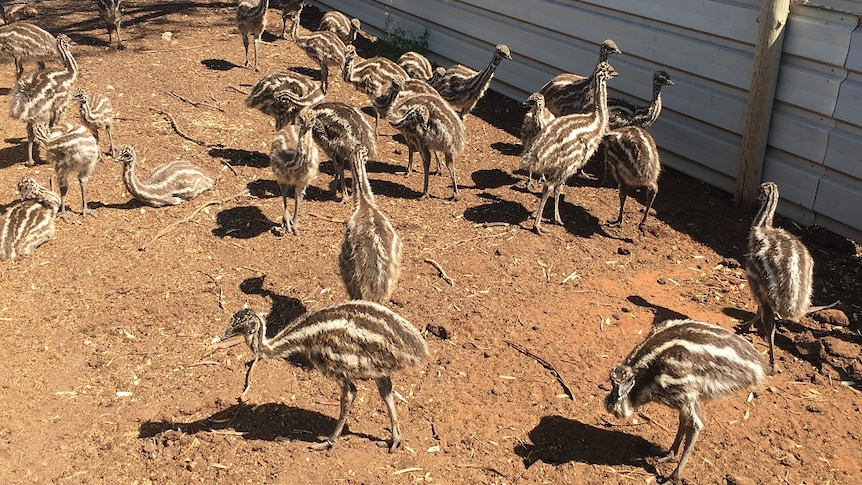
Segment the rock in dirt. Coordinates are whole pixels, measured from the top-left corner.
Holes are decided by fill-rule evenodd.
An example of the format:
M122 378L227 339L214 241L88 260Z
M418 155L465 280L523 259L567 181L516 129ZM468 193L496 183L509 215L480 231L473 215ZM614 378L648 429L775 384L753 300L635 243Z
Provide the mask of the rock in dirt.
M827 324L836 326L849 327L850 323L848 317L843 311L836 309L825 309L811 314L810 316L816 321L823 324Z
M734 475L727 475L725 479L726 485L756 485L757 483L755 480L747 477L743 477Z
M857 359L860 355L860 349L859 345L844 341L835 337L828 336L822 338L822 342L826 349L829 355L850 359Z

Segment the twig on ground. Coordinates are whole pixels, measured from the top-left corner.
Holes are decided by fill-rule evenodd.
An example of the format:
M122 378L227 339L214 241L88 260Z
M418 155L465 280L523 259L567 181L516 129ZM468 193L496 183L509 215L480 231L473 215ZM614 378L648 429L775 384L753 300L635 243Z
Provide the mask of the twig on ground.
M197 108L205 107L214 109L223 113L226 111L220 107L209 104L208 103L196 102L182 96L174 91L169 91L167 94L179 100L189 104Z
M426 257L423 261L430 264L437 269L441 278L447 283L451 286L454 286L454 280L450 277L447 274L440 264L434 260Z
M140 252L143 251L151 244L175 227L181 224L189 221L200 212L207 207L214 205L219 205L233 199L247 194L247 190L245 190L222 200L212 200L200 206L185 217L172 223L161 230L151 239L146 243L138 248Z
M202 360L204 361L200 361L190 364L189 364L185 367L190 368L191 368L203 365L219 365L220 363L216 361L210 360Z
M490 472L508 480L509 478L508 476L492 467L483 465L475 464L455 464L455 468L467 468L478 469L486 472Z
M187 135L180 130L173 116L168 112L164 110L160 109L154 109L153 111L164 116L168 120L171 125L172 129L181 137L185 139L201 146L208 146L208 144L202 141L196 139Z
M314 213L310 212L306 213L310 216L318 218L327 221L340 224L346 224L346 221L337 219L329 218L329 217Z
M234 86L227 86L226 90L227 89L235 91L246 96L251 93L242 90Z
M204 274L209 277L216 286L218 290L218 305L220 309L224 311L225 307L223 299L223 292L222 288L218 282L215 277L214 277L208 273L201 271Z
M504 340L505 343L514 349L523 354L534 359L551 373L561 385L565 393L569 396L571 400L574 400L574 393L556 369L547 361L528 349L520 345L508 340Z

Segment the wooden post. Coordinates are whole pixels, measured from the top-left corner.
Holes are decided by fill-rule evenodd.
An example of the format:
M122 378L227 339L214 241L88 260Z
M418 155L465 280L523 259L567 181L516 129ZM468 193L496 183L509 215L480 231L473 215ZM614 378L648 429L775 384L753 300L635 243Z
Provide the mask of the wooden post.
M762 175L763 163L767 145L773 105L783 46L784 34L790 7L790 0L763 0L759 20L759 29L753 64L753 70L743 134L741 152L735 186L735 202L737 207L750 207L755 200Z

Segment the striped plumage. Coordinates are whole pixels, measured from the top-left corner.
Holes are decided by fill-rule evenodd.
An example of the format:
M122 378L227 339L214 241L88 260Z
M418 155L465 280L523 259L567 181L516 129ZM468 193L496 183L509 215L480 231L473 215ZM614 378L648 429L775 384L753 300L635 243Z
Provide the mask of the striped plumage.
M84 126L73 127L69 125L58 126L51 130L46 123L38 123L33 130L35 138L46 152L47 161L53 165L58 180L61 202L59 212L59 216L66 220L65 196L68 190L68 175L73 172L77 172L82 198L82 215L90 214L90 210L87 206L86 186L90 174L101 156L98 144L88 128Z
M430 62L426 57L419 53L414 51L407 51L398 58L397 63L407 74L410 78L420 80L427 82L433 77L434 73L433 68Z
M300 8L302 4L302 0L281 0L282 20L282 31L280 36L283 40L287 38L287 22L293 12Z
M465 144L464 123L449 104L438 95L428 94L418 94L407 98L397 106L391 109L386 120L405 137L410 150L408 157L408 174L412 163L413 150L419 151L423 159L424 178L422 198L429 198L429 176L432 151L444 152L446 165L452 178L453 190L452 200L457 200L459 196L453 156L463 151Z
M344 426L356 394L355 380L374 379L390 418L392 439L388 446L391 453L401 445L401 435L392 392L391 373L420 365L429 356L426 343L417 329L408 321L383 305L370 302L354 300L307 312L289 323L273 337L266 337L266 322L263 316L250 309L243 309L233 315L230 326L218 341L222 342L237 336L244 337L256 360L262 358L288 358L294 355L302 355L326 377L336 380L341 386L341 402L339 418L332 434L322 442L311 446L315 449L329 449L335 446Z
M117 41L117 49L125 49L120 36L120 30L122 18L121 0L97 0L97 5L99 10L100 18L105 22L107 31L109 36L109 46L113 40L113 34L116 33Z
M492 59L488 66L480 72L459 64L451 67L439 78L434 80L431 84L459 113L460 117L463 121L485 93L497 68L503 59L512 59L509 48L501 44L496 46Z
M559 202L560 192L567 179L583 167L595 151L607 130L607 80L618 74L610 64L604 62L597 65L594 75L596 81L595 106L591 113L566 115L555 118L539 135L522 156L522 165L544 179L544 187L533 228L538 234L542 234L541 221L543 209L552 190L554 193L554 206L555 222L562 225L559 210Z
M608 98L609 122L609 126L611 130L626 126L637 126L643 128L649 128L656 121L662 110L661 91L664 85L674 85L667 72L660 70L654 73L653 79L651 103L647 106L639 106L618 98Z
M276 132L289 124L293 124L298 113L301 108L311 106L323 100L324 96L320 83L308 76L289 70L268 74L255 84L246 100L246 105L274 117ZM283 93L289 93L291 96L279 96Z
M521 106L529 108L522 122L520 132L523 150L526 150L533 142L538 135L555 117L545 106L544 96L539 93L532 93L524 102ZM526 183L526 188L530 187L532 183L532 171L530 169Z
M344 63L342 69L342 76L345 82L350 82L356 89L365 94L372 100L384 94L393 81L402 83L408 79L407 73L396 63L384 57L376 57L369 59L356 61L356 51L354 46L347 45L344 52ZM374 134L377 136L380 112L375 105L375 117Z
M377 205L366 174L367 150L363 147L358 147L352 158L354 212L349 219L339 258L340 276L351 299L387 303L397 284L401 268L402 244L394 228L385 214Z
M641 235L645 233L645 224L658 190L657 182L661 168L658 150L652 137L645 129L635 126L627 126L606 133L602 143L604 144L604 164L616 182L619 189L620 206L618 218L607 222L609 226L621 227L624 216L624 206L627 196L639 187L644 189L647 203L638 228Z
M659 402L679 411L679 429L665 459L673 459L677 456L684 437L686 442L678 464L670 478L675 482L680 481L682 472L704 425L700 402L728 396L739 390L760 386L768 373L767 364L750 342L716 325L690 320L668 320L656 325L649 334L610 375L613 388L605 401L606 409L619 418L630 417L636 408L649 402Z
M82 122L86 127L90 129L98 143L99 140L99 130L104 128L109 138L109 153L114 157L115 151L112 133L112 127L115 120L116 114L109 99L105 96L97 93L89 94L84 89L77 89L75 93L72 95L72 99L79 102L79 114Z
M307 108L299 113L299 127L290 125L277 132L271 146L270 159L270 166L281 190L283 206L282 225L286 233L298 234L297 222L299 207L304 197L306 188L318 173L319 159L319 153L317 145L313 140L312 130L313 112ZM287 205L288 191L292 186L294 193L294 209L292 218Z
M345 165L350 162L352 155L358 146L364 146L368 151L368 155L372 158L376 156L376 141L371 127L360 110L354 107L340 102L324 102L310 108L313 114L312 128L314 139L322 151L333 161L335 168L335 179L333 183L333 195L337 194L340 188L342 194L347 195L346 181L344 174Z
M352 44L355 40L361 28L361 24L360 20L355 18L351 19L342 13L337 11L328 11L322 17L317 31L330 31L337 35L345 45Z
M61 202L59 195L42 186L32 177L26 176L19 180L17 186L21 200L6 212L0 224L0 260L11 260L31 254L37 247L51 239L55 230L54 221Z
M761 183L758 199L762 202L752 222L748 242L748 252L746 256L746 274L751 293L758 305L758 311L754 318L742 326L744 330L749 330L756 321L760 320L769 343L770 364L777 373L781 371L775 361L774 352L775 320L777 315L786 320L796 321L810 311L813 275L813 259L805 246L798 238L781 228L773 227L773 217L779 201L779 193L778 186L772 182Z
M28 158L27 165L33 165L33 147L34 135L33 130L36 123L46 122L51 128L61 120L70 96L69 92L78 75L78 67L70 49L70 39L61 33L56 40L56 45L61 54L63 61L63 68L40 69L20 78L11 92L10 101L10 116L14 119L26 122L28 134Z
M183 160L176 160L154 167L147 176L139 179L135 172L136 155L133 146L126 145L120 148L114 160L123 164L123 182L130 195L137 200L153 207L160 207L180 204L197 196L201 193L213 187L215 181L201 169L190 162Z
M545 98L547 108L556 116L587 112L591 111L595 103L594 92L595 79L593 75L586 77L569 73L564 73L555 77L543 86L539 91ZM611 54L621 54L620 50L612 40L608 39L603 42L600 47L598 64L606 62Z
M245 60L244 67L249 67L249 61L248 51L249 45L249 36L252 37L254 56L254 61L253 70L258 72L258 58L257 45L266 26L266 15L269 4L269 0L259 0L255 2L252 0L239 0L236 12L236 21L243 42L245 54Z
M317 63L321 72L321 88L325 94L328 88L329 66L343 66L345 45L333 32L327 31L311 32L302 35L299 30L301 13L304 6L301 5L299 9L291 13L291 37L295 44Z
M427 94L439 97L439 93L425 81L410 78L402 82L394 81L390 83L389 89L385 94L371 99L372 104L376 111L382 114L383 118L388 118L390 112L407 99L418 94ZM411 140L407 140L408 148L408 162L405 174L407 177L412 171L412 165L413 155L419 148L412 146ZM440 161L437 157L437 169L439 174L440 168Z
M45 69L44 61L53 60L61 61L62 57L57 45L57 39L48 32L33 24L22 22L0 26L0 55L13 58L16 68L16 79L20 79L24 70L24 62L37 61L40 69Z

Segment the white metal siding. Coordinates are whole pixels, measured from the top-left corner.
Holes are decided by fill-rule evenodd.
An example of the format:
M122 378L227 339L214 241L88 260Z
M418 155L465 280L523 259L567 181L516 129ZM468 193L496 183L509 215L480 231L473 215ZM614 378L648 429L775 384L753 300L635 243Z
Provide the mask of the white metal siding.
M491 88L519 100L538 90L548 79L563 71L588 75L596 63L599 43L612 37L624 53L611 59L620 76L609 82L611 92L644 104L650 100L652 72L667 69L676 84L663 90L664 113L651 131L662 152L663 163L732 193L740 154L761 2L757 0L654 0L650 1L612 0L559 1L539 0L320 0L314 2L325 10L336 9L361 19L368 30L378 35L387 26L396 26L418 37L427 29L431 60L446 67L458 62L480 70L490 61L495 43L508 44L514 60L501 63ZM862 242L862 181L862 33L858 26L862 3L857 0L826 0L828 8L794 5L788 22L763 176L778 183L782 192L781 212L805 224L816 223Z

